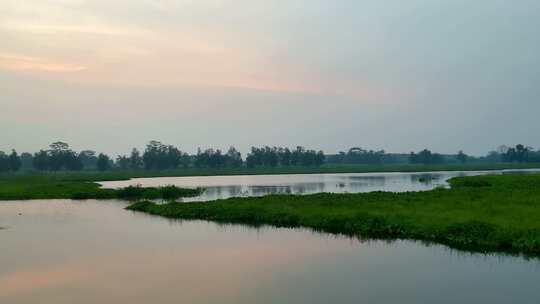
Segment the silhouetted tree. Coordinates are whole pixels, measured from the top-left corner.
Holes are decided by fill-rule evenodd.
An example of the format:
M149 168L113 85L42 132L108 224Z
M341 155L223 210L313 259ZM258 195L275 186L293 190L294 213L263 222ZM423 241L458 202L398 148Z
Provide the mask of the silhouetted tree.
M158 141L151 141L147 146L142 158L144 165L145 169L150 170L155 170L174 169L179 167L186 158L185 154L177 148L171 145L167 146Z
M409 158L409 162L412 164L434 164L443 163L444 159L441 154L433 153L428 149L424 149L424 150L420 152L417 154L413 152L412 151Z
M80 157L76 153L72 151L69 151L65 153L63 161L63 167L68 170L73 171L79 171L83 169L84 165Z
M119 168L123 170L127 170L129 168L130 164L130 158L124 155L122 156L118 156L116 160L116 164Z
M225 166L233 168L237 168L242 166L243 162L242 157L240 152L236 150L236 148L231 146L227 152L225 156Z
M4 153L5 152L0 151L0 173L6 172L9 171L10 167L9 160L9 156Z
M33 156L32 154L27 152L23 152L20 157L21 157L22 168L25 169L29 169L33 167Z
M458 161L462 163L466 163L468 159L468 157L463 151L459 151L456 157Z
M9 162L9 170L13 172L15 172L19 170L21 168L22 164L21 160L19 156L15 150L12 150L12 152L9 156L8 158Z
M48 170L50 166L49 163L49 155L47 151L41 150L40 151L34 154L33 161L33 167L38 170L40 171L44 171Z
M307 150L303 147L299 146L292 152L287 148L282 148L265 146L261 148L253 147L252 148L246 159L246 166L250 168L261 166L266 167L289 166L318 166L323 165L325 158L323 151Z
M502 153L502 157L501 157L504 162L527 162L528 160L529 152L533 149L520 144L519 144L514 147L508 148L507 147L506 152Z
M49 169L53 171L58 171L65 167L66 159L66 154L70 153L69 146L67 143L61 142L55 142L50 145L50 150L48 151L49 155Z
M97 169L100 171L105 171L110 169L110 158L106 155L102 153L101 152L98 156L97 161Z
M80 152L78 156L84 168L89 168L93 169L97 168L97 159L96 152L91 150L84 150Z
M133 170L135 170L139 169L143 167L143 160L141 156L140 157L140 152L135 148L134 148L131 153L130 157L129 158L129 168Z

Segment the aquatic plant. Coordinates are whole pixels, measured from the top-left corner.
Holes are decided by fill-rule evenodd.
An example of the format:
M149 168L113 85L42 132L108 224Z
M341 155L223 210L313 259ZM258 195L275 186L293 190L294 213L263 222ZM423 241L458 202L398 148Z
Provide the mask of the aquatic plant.
M253 198L234 198L204 203L172 203L160 205L147 201L137 202L126 209L172 218L217 221L215 222L245 224L254 226L269 225L280 227L305 227L320 231L347 235L387 239L410 239L445 244L458 249L483 252L498 251L540 256L540 174L532 175L515 175L460 177L449 181L452 187L448 189L438 188L432 191L400 193L380 192L349 194L277 195Z

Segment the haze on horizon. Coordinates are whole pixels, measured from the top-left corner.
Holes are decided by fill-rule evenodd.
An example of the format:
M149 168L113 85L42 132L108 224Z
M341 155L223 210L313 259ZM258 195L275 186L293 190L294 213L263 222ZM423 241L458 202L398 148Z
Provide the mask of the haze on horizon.
M483 154L499 145L522 143L540 149L538 116L540 112L540 2L536 0L509 1L499 0L384 0L177 0L24 0L4 0L0 5L0 127L3 131L0 150L36 151L57 140L69 142L75 150L90 149L114 154L127 153L153 139L180 146L184 151L193 152L198 148L236 146L245 153L251 145L305 146L331 153L354 146L398 152L416 151L427 147L441 153L454 153L462 149L471 154Z

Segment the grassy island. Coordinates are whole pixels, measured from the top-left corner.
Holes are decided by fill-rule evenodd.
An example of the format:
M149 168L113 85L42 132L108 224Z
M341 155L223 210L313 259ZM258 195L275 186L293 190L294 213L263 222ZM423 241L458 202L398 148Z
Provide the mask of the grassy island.
M484 252L504 252L540 256L540 174L518 175L486 176L455 178L450 181L452 188L420 192L396 193L380 192L353 194L275 195L256 198L235 198L205 203L178 203L158 204L148 201L137 202L127 209L178 219L208 220L223 223L235 223L251 225L271 225L279 227L306 227L319 231L371 238L394 239L408 239L440 243L459 249Z

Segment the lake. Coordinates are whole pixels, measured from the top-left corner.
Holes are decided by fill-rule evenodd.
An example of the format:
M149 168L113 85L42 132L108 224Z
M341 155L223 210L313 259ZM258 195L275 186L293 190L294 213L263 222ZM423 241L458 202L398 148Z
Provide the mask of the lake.
M46 200L0 202L0 238L0 303L80 304L89 303L191 303L229 303L233 304L272 303L483 303L539 303L540 261L511 256L471 254L455 251L439 245L430 246L408 241L368 241L315 233L302 229L250 228L243 226L220 226L213 223L197 221L182 222L123 210L127 203L120 201L96 201Z
M205 191L201 196L183 199L187 202L198 201L206 201L236 197L259 196L271 194L310 194L323 192L344 193L353 193L379 191L401 192L408 191L425 191L441 186L448 186L447 180L453 177L489 174L505 174L538 172L537 169L517 170L481 171L453 172L405 173L356 173L334 174L308 174L286 175L254 175L220 176L172 177L148 178L139 178L123 181L111 181L99 183L106 188L118 188L133 185L140 185L146 187L153 187L171 185L188 188L204 187Z
M38 303L42 304L83 303L229 303L233 304L254 303L445 303L539 303L540 260L503 255L488 255L464 253L439 245L426 245L419 242L363 240L313 232L305 229L251 228L239 225L221 225L200 221L178 221L124 210L128 203L123 201L105 201L40 200L0 202L0 241L2 245L0 257L0 303ZM105 187L121 187L138 184L145 186L175 185L183 187L204 187L208 190L194 201L204 201L222 198L280 193L306 194L320 192L419 191L447 185L446 179L456 176L532 172L527 171L340 174L234 176L154 178L102 183Z

